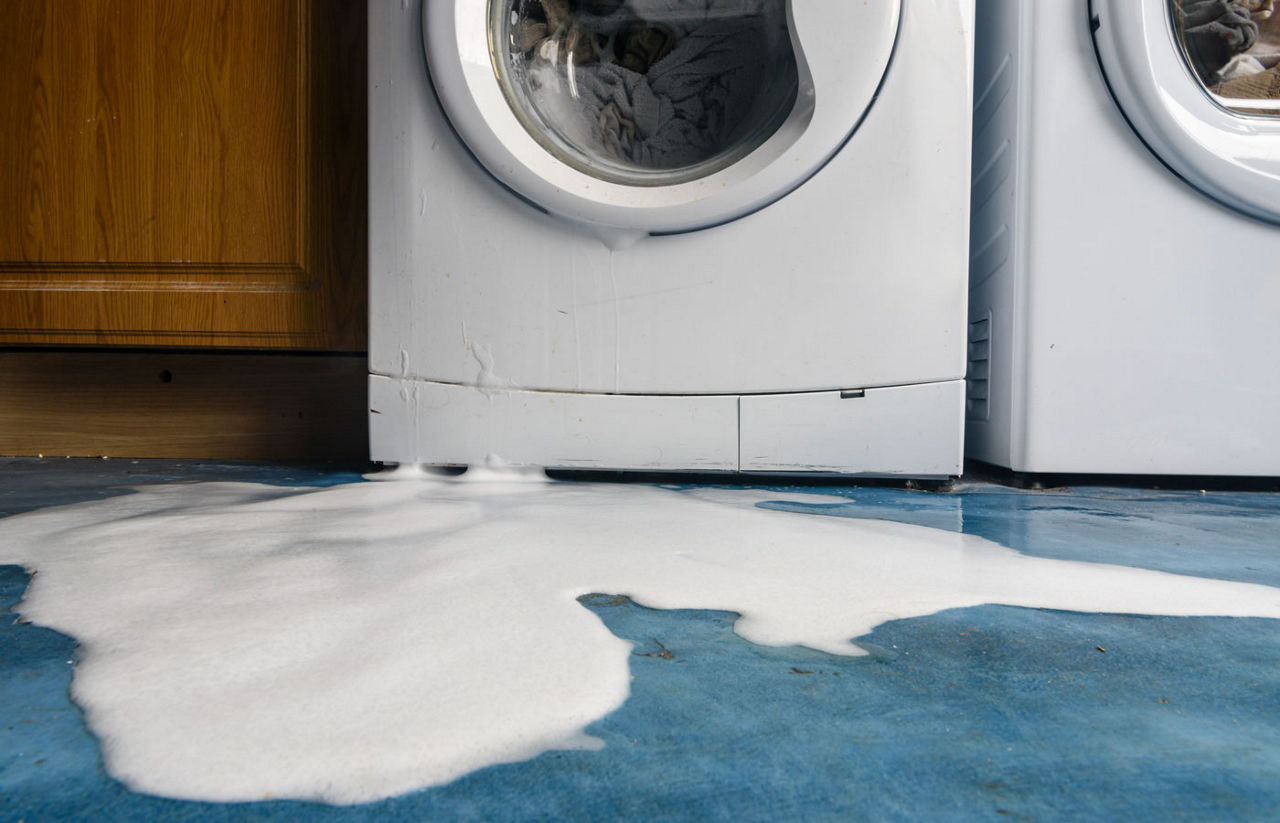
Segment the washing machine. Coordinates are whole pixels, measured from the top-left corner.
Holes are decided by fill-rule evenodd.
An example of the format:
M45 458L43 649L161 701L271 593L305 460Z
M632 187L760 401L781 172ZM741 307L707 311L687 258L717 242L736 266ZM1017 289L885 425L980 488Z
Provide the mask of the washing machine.
M973 19L972 0L378 0L369 6L370 292L370 433L373 460L450 466L491 462L575 469L947 476L959 473L962 461Z
M1280 475L1280 187L1280 12L1270 0L1081 0L1029 3L1022 0L979 0L977 30L967 456L1021 472L1184 475Z

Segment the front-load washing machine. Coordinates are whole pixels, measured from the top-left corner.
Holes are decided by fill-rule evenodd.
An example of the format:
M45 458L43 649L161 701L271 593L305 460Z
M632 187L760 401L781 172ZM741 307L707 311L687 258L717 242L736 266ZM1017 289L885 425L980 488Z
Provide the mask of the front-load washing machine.
M370 422L373 459L449 466L491 461L564 468L765 472L817 472L943 476L959 473L962 453L973 0L407 0L370 3Z
M1280 11L1268 0L1085 0L1029 3L1021 0L978 0L967 455L1021 472L1280 476L1280 186Z

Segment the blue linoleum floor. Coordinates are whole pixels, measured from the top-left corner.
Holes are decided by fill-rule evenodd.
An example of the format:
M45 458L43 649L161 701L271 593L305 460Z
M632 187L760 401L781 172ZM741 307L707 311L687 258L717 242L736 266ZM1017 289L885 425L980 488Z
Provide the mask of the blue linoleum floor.
M583 600L616 634L634 641L632 696L624 706L587 730L607 743L601 751L552 752L525 763L492 767L442 787L364 806L332 807L292 802L217 805L161 799L132 793L102 772L96 743L67 695L76 644L56 632L6 619L0 626L0 820L672 820L1280 820L1280 623L1271 620L1092 615L996 606L961 609L885 624L857 642L873 653L857 659L751 645L731 632L733 616L725 612L652 610L603 594ZM1280 494L1081 487L1031 492L987 484L961 484L947 492L830 486L805 489L829 496L829 502L762 504L825 516L875 517L977 534L1031 555L1097 561L1280 586ZM294 485L359 482L356 472L264 466L121 461L0 461L0 515L120 493L130 485L181 480L243 480ZM0 567L0 601L7 609L21 597L28 575L16 566Z

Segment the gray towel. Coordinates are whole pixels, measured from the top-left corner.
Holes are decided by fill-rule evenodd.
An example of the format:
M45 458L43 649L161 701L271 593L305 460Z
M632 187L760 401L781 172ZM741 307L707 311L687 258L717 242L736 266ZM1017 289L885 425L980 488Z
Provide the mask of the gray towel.
M1189 56L1199 76L1209 85L1218 81L1220 72L1234 56L1246 51L1254 45L1259 33L1259 26L1251 17L1249 8L1244 4L1230 0L1178 0L1177 11L1179 27L1184 35Z
M569 68L563 61L564 51L551 48L529 66L530 97L544 117L580 147L628 165L660 170L691 166L730 149L747 137L795 94L796 68L786 27L785 0L634 0L606 17L578 16L577 25L591 27L605 42L599 59ZM674 47L642 73L626 68L616 58L618 36L638 19L641 23L663 26L674 35Z

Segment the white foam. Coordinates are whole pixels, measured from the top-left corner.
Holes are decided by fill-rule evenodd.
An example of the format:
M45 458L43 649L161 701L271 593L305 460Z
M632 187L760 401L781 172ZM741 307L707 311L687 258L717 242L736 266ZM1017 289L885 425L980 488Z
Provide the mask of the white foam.
M650 607L726 609L741 613L737 632L758 644L800 644L838 654L859 653L848 641L886 620L987 603L1101 612L1280 617L1280 589L1104 565L1032 558L973 536L895 523L798 514L755 508L760 493L572 483L468 482L420 474L414 480L298 490L229 482L147 487L136 494L0 519L0 559L38 570L20 610L25 617L73 636L81 643L72 692L102 744L107 769L135 790L184 798L230 801L287 796L353 804L444 783L483 766L529 758L549 749L598 745L583 729L622 704L628 695L630 647L575 599L586 592L625 594Z

